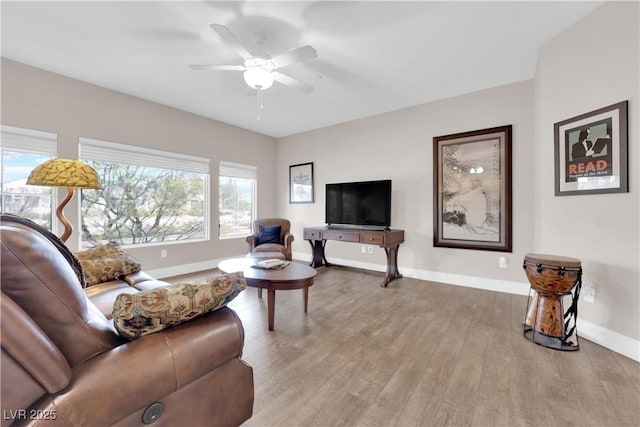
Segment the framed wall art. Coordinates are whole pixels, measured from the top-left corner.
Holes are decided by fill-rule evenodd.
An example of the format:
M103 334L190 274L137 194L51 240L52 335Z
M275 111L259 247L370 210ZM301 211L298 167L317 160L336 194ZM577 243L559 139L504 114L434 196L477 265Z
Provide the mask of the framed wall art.
M289 166L289 178L290 182L289 195L289 203L314 203L313 171L313 162L300 164Z
M512 193L511 159L512 125L498 127L443 136L433 137L434 185L434 246L443 247L512 252Z
M628 171L627 100L593 111L554 124L555 196L628 192Z

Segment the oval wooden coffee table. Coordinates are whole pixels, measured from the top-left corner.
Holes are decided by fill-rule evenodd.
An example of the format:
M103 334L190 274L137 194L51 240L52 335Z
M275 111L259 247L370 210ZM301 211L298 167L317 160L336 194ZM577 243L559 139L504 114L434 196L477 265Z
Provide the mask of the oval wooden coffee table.
M268 293L267 299L268 313L268 326L269 330L274 330L275 294L275 290L286 290L303 289L304 295L304 312L307 313L308 305L308 289L313 283L313 279L316 275L315 269L303 264L292 262L283 269L263 269L252 266L261 260L249 257L235 258L225 260L219 263L218 268L222 273L229 273L242 271L246 280L248 286L258 288L260 298L262 289L266 289Z

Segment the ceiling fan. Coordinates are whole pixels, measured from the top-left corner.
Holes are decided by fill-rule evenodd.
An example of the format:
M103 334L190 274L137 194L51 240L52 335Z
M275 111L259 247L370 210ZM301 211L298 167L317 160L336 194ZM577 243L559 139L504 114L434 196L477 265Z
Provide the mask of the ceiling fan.
M210 24L211 28L218 33L224 42L235 50L244 59L244 65L213 65L189 64L190 69L200 70L243 71L244 80L251 87L261 92L271 87L274 81L299 90L308 94L314 90L313 86L293 78L277 70L281 68L297 63L306 61L317 57L317 52L312 46L308 45L283 53L274 57L262 52L256 53L250 51L226 26L218 24Z

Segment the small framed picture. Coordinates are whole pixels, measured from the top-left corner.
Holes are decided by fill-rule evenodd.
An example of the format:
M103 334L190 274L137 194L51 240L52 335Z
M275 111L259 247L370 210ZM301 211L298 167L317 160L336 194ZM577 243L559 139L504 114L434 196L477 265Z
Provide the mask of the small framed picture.
M609 193L628 192L628 171L627 100L602 108L554 124L555 196Z
M441 136L433 138L434 184L434 246L467 249L512 252L511 143L512 125Z
M313 162L300 164L289 166L289 178L290 182L289 195L289 203L314 203L313 165Z

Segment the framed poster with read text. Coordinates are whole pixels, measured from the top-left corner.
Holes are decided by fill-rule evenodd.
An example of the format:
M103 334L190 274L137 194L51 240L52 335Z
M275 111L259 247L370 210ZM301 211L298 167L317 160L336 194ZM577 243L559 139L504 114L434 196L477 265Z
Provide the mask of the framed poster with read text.
M554 125L555 187L555 196L624 192L628 192L628 173L627 100L619 103L565 120Z

